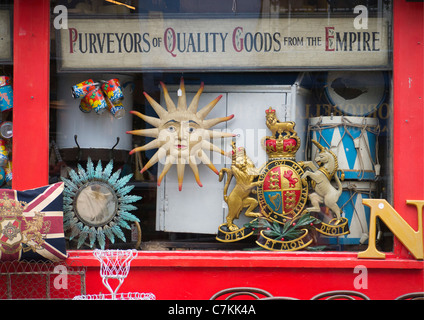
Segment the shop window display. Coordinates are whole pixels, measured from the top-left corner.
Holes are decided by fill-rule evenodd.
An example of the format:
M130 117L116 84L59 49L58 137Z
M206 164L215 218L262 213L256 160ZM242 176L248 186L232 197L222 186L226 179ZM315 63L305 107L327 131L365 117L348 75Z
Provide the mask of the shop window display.
M54 29L51 50L51 135L50 183L63 180L74 194L69 199L68 220L76 223L68 229L68 248L134 248L142 250L204 249L209 250L361 250L368 244L369 208L362 204L362 199L383 198L392 201L391 178L391 67L390 38L391 2L380 1L354 6L317 1L218 1L206 5L201 1L123 1L127 6L98 1L56 1L51 5L67 7L68 29ZM75 199L81 187L99 180L102 175L108 181L103 188L120 194L114 197L129 200L110 210L110 217L92 222L86 213L78 214ZM383 251L390 251L392 237L384 225L378 223L378 244ZM120 98L111 98L108 92L119 92ZM112 187L121 181L119 188Z

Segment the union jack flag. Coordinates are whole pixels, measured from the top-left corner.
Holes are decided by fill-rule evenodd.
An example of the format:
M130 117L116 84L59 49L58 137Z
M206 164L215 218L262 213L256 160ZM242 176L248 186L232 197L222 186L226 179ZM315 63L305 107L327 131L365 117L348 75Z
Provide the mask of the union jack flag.
M59 261L67 258L63 227L63 195L64 183L61 182L50 185L30 190L20 191L9 189L0 189L0 261L21 260L44 260Z

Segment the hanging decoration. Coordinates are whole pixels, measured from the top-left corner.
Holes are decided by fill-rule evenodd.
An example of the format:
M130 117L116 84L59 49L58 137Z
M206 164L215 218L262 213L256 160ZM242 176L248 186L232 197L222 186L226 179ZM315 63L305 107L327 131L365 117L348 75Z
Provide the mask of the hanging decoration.
M106 109L117 119L123 118L125 111L121 100L124 98L122 89L118 79L111 79L107 81L101 80L99 82L95 82L91 79L89 79L77 84L72 87L72 96L75 98L81 98L79 107L82 112L87 113L91 112L93 110L98 114L102 114Z
M87 241L89 241L89 246L94 248L96 241L101 249L105 249L106 237L114 244L116 237L125 242L127 241L121 228L127 229L131 229L129 222L139 223L139 219L129 212L138 208L132 204L142 197L128 194L135 186L127 184L133 175L131 174L121 177L121 168L113 173L113 162L112 160L103 168L100 160L95 168L90 158L87 160L87 168L85 169L78 163L76 171L72 169L69 172L69 179L61 177L65 183L64 198L64 229L70 240L77 239L79 248Z
M13 108L13 92L11 78L7 76L0 76L0 111L3 112L9 110Z
M166 104L166 109L144 92L146 98L153 108L159 118L147 116L136 111L130 112L156 128L128 131L127 133L142 136L156 138L143 146L137 147L130 151L130 154L157 148L158 150L147 163L140 172L142 173L164 158L165 158L164 167L158 178L158 186L174 163L177 167L178 187L181 192L183 182L185 165L188 164L194 173L197 184L201 187L202 185L199 176L197 165L199 160L205 164L213 171L217 174L220 174L204 151L209 150L220 153L224 155L225 152L209 141L218 138L233 137L234 134L209 130L212 127L220 123L232 119L235 115L205 120L206 117L216 105L222 96L219 96L211 102L199 110L198 109L199 100L204 88L204 84L202 83L199 90L192 100L189 106L187 106L185 87L183 78L181 78L177 107L173 102L164 83L160 82L162 87Z

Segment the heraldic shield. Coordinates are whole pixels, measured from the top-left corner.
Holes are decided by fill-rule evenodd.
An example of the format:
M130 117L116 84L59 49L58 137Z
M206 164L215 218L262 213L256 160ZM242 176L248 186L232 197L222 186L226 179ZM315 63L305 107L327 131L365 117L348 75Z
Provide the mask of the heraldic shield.
M299 164L291 160L285 159L278 159L268 162L262 171L259 180L263 181L262 185L258 188L258 198L261 209L261 212L264 216L280 223L284 223L297 217L302 211L307 201L308 189L306 181L302 179L303 170Z
M4 252L8 254L12 254L22 249L21 243L23 239L22 235L21 230L22 217L9 216L5 216L0 218L0 249Z

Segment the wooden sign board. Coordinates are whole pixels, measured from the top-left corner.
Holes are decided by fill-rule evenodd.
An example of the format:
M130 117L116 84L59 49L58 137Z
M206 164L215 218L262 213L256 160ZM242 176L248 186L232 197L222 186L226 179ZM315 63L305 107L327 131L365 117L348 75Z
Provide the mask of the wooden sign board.
M246 19L235 18L231 19L169 19L153 18L137 19L133 18L121 19L68 19L68 29L59 30L60 71L94 70L107 71L113 70L156 71L176 70L210 71L217 70L253 70L336 69L345 68L384 69L389 67L389 57L388 24L384 19L370 18L368 22L368 29L355 29L352 18L338 18Z

